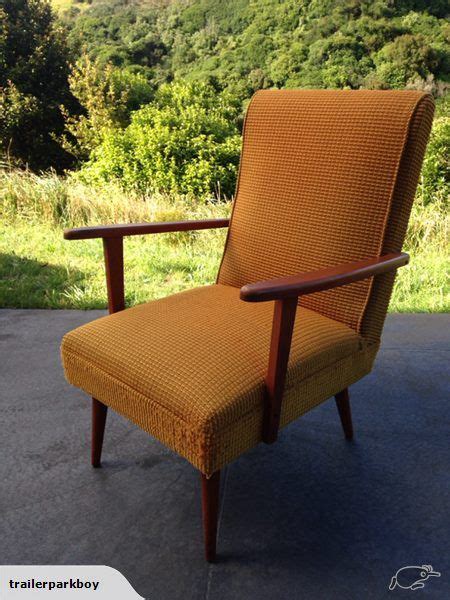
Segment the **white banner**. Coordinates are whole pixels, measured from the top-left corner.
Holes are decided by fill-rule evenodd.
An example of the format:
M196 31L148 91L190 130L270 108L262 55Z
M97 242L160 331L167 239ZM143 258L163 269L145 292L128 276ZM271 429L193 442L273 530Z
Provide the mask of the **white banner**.
M117 570L107 566L56 566L51 565L43 566L17 566L0 566L0 599L5 600L52 599L56 600L75 599L83 600L87 599L108 600L144 600L132 587L125 577Z

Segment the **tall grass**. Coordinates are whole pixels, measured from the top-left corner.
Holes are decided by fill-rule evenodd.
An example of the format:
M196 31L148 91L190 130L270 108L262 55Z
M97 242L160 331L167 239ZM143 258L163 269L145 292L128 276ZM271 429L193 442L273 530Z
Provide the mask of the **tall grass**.
M147 196L126 194L113 184L93 188L71 178L62 178L52 173L39 176L27 171L0 170L0 216L2 220L0 243L0 306L93 308L105 305L101 244L94 241L70 243L62 241L61 228L105 223L176 220L228 216L231 205L222 203L197 204L189 198L158 195ZM127 295L130 303L140 302L188 287L213 282L222 251L225 233L220 230L133 238L126 241L127 277ZM449 262L449 216L445 198L441 196L426 205L420 188L412 212L404 249L412 255L411 265L399 271L391 304L391 310L404 312L415 311L440 312L450 310L450 298L448 282Z
M100 240L91 240L72 243L63 240L61 228L104 223L177 220L229 216L230 204L195 204L191 199L179 197L126 195L114 185L91 188L71 179L60 178L54 174L38 176L28 172L0 171L0 307L41 308L105 308L105 288L102 249ZM214 281L224 244L226 230L207 230L199 232L174 233L154 236L138 236L126 239L125 246L127 304L134 304Z
M198 217L227 215L229 211L229 205L222 203L212 203L204 205L195 202L189 197L158 194L147 195L124 193L119 186L112 183L101 186L93 187L71 178L63 178L54 173L39 176L28 171L10 170L0 170L0 215L9 222L19 218L33 223L42 222L59 227L66 227L108 223L174 220L194 215Z
M448 205L443 198L438 198L436 202L425 205L419 192L416 198L411 214L408 230L403 249L411 255L411 262L407 267L400 269L396 281L390 307L390 311L405 312L445 312L450 310L450 290L449 283L450 261L449 226L450 219L448 209Z

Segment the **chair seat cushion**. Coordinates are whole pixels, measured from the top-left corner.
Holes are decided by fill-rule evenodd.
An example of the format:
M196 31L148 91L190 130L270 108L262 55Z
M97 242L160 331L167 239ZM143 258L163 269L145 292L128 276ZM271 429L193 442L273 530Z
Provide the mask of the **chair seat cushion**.
M218 284L195 289L141 305L101 318L68 333L62 342L62 356L67 380L128 418L187 459L204 473L210 474L261 441L265 373L267 368L273 311L273 303L247 303L240 300L238 288ZM286 424L370 371L376 348L368 346L356 332L347 326L308 309L299 307L294 330L281 421L282 426Z

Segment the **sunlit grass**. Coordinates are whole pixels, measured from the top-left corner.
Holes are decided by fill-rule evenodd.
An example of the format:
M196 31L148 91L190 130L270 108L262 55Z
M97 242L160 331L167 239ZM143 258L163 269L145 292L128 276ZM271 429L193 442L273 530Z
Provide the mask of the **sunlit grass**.
M50 3L56 11L63 11L75 7L82 11L84 10L96 2L96 0L50 0ZM171 0L138 0L137 4L139 3L145 6L154 7L152 6L160 7L169 4Z
M0 306L28 308L101 308L106 306L102 246L100 240L64 241L62 235L63 226L120 222L174 220L228 216L230 204L197 204L185 198L125 196L118 188L110 185L95 189L53 175L37 176L30 173L0 171ZM129 305L146 301L188 288L213 282L220 262L226 230L206 230L198 232L131 237L125 240L126 296ZM450 310L449 271L448 215L443 200L423 207L419 198L412 213L405 248L412 255L411 265L400 269L390 307L391 311L410 312L442 312Z
M0 307L39 308L103 308L106 304L105 282L102 247L100 239L73 242L63 241L61 230L48 225L20 223L0 225ZM215 230L183 234L164 234L127 238L125 242L126 284L126 298L129 305L135 304L214 281L221 255L225 232Z
M449 231L450 216L445 198L423 207L418 196L413 207L404 248L411 256L411 262L407 267L400 269L396 281L390 305L390 310L398 312L448 312L450 308L450 254Z
M126 196L113 185L94 190L76 182L68 182L53 175L41 177L29 173L11 172L0 172L0 307L43 308L103 308L106 303L102 245L100 240L69 242L63 239L63 227L91 224L142 221L163 221L228 216L231 207L226 204L195 204L183 198L170 199L164 196L148 198ZM132 237L125 240L126 283L127 304L134 304L214 281L222 253L226 230L206 230L206 231L164 234Z

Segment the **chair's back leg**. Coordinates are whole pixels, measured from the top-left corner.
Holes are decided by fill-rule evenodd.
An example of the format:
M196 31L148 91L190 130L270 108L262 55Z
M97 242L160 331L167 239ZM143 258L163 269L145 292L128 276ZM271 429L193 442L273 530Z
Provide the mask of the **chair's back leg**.
M205 557L208 562L213 562L216 558L216 547L217 527L219 507L220 475L220 471L216 471L212 476L208 478L203 473L201 474L202 484L202 502L203 522L205 549Z
M93 467L97 468L101 466L101 456L104 434L105 425L107 414L107 406L94 398L92 398L92 435L91 458L91 463Z
M347 387L335 396L337 407L342 425L346 439L353 439L353 429L351 411L349 399L349 393Z

